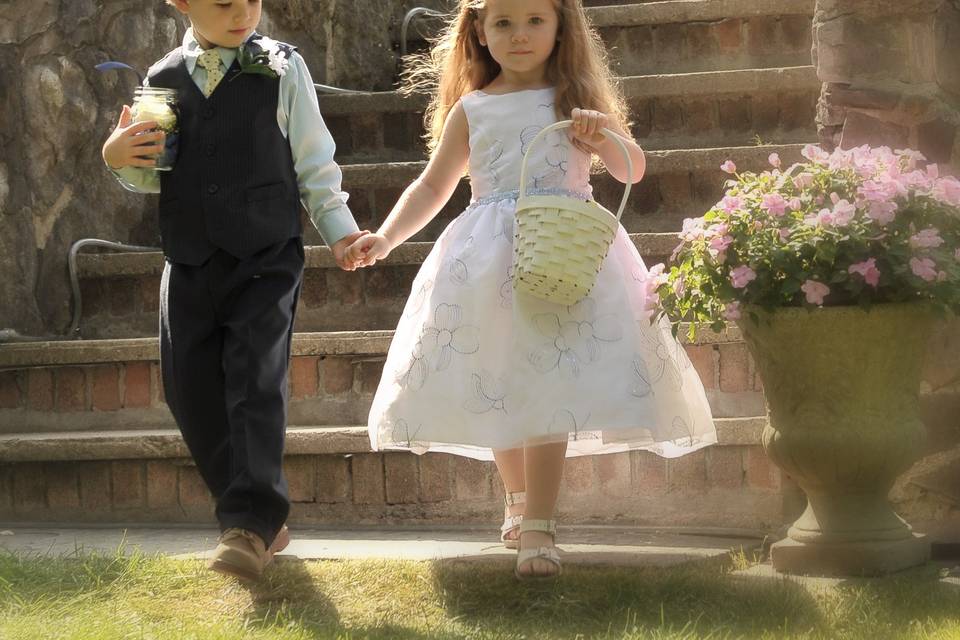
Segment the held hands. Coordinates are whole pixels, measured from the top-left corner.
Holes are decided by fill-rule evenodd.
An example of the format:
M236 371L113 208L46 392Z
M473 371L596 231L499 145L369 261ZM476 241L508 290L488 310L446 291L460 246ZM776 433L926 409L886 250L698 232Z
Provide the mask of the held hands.
M346 251L346 261L356 266L365 267L374 265L378 260L382 260L388 256L392 249L391 243L383 234L377 233L372 233L361 237L354 242Z
M601 129L608 127L609 117L604 113L593 110L574 108L571 113L571 119L573 123L571 127L571 134L574 140L595 148L600 146L607 138L601 133Z
M349 234L338 241L330 248L337 265L342 269L346 271L354 271L359 265L356 260L349 259L347 255L349 248L361 238L370 234L366 229Z
M118 124L104 144L102 150L102 156L107 165L114 169L118 169L129 166L142 167L155 167L157 162L155 157L164 151L165 135L162 131L150 131L157 128L158 123L154 121L139 122L134 124L130 106L124 105Z

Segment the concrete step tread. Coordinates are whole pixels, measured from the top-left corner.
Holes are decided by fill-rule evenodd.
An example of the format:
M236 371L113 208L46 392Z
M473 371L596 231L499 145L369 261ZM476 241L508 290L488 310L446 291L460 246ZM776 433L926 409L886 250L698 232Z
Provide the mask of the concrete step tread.
M761 16L813 15L815 2L811 0L671 0L658 2L649 2L588 8L587 12L593 26L597 28L624 26L716 21L731 18L743 18Z
M479 561L512 563L517 553L506 549L498 542L496 528L483 529L475 527L439 528L405 528L394 526L358 529L309 529L293 526L291 530L291 544L276 557L279 562L287 560L354 560L381 559L415 561ZM758 547L762 533L740 529L564 526L559 526L559 548L565 564L662 567L726 556L731 551ZM178 559L205 559L216 546L218 531L212 527L171 528L163 527L114 526L93 528L63 527L26 527L19 525L0 533L0 548L15 554L54 556L72 555L78 550L112 555L119 550L126 554L141 552L146 555L162 554Z
M763 92L815 90L821 86L813 66L802 66L762 68L629 76L620 77L619 82L627 98L685 96L711 96ZM428 94L416 93L405 95L398 91L382 91L351 94L318 94L321 111L325 116L354 115L364 113L384 113L411 112L424 109L428 101Z
M777 152L786 163L800 160L800 151L805 144L765 145L692 149L646 150L646 175L668 173L719 170L720 164L728 159L734 160L738 165L758 167L766 166L766 160L770 153ZM345 188L404 186L418 176L426 166L426 161L405 162L375 162L359 164L346 164L341 166Z
M80 279L158 275L162 273L164 262L160 251L154 252L104 253L79 254L76 259ZM679 242L677 233L637 233L629 234L641 255L648 256L660 256L669 255ZM435 242L412 242L408 241L393 250L388 258L377 264L393 266L421 264L433 247ZM338 268L327 246L305 246L306 257L305 268Z
M159 350L158 339L153 337L86 340L57 340L0 344L0 370L49 366L81 365L116 362L147 361L159 361ZM294 332L291 351L293 356L326 356L343 355L381 357L386 355L395 330L370 331ZM732 326L718 333L707 330L700 331L692 342L686 336L686 325L681 325L678 337L682 343L700 345L739 342L743 339L738 328Z
M14 433L0 434L0 462L15 462L187 458L189 453L178 429L174 425L162 429ZM351 455L371 452L366 426L288 426L285 448L286 455ZM759 445L762 430L766 423L766 417L715 418L719 445Z

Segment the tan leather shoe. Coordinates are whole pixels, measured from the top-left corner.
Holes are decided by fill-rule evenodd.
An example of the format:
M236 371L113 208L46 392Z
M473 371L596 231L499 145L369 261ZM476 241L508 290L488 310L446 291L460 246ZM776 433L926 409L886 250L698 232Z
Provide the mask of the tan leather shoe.
M287 525L283 525L281 529L277 534L273 542L268 550L268 558L267 563L272 562L274 554L281 552L289 545L290 539L289 530Z
M219 539L219 543L208 565L211 570L247 581L254 581L260 578L264 568L269 561L270 555L261 537L246 529L232 528L223 532Z

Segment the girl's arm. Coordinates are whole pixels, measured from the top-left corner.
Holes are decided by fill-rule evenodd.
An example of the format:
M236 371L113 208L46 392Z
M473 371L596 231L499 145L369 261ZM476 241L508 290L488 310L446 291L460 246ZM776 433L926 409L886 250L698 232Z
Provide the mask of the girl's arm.
M574 108L571 114L573 122L572 130L575 138L585 144L597 154L610 174L622 183L637 183L643 178L646 166L644 153L637 143L605 114L600 112ZM627 175L627 164L619 145L599 132L603 128L607 128L620 135L632 159L633 169L632 177Z
M469 158L469 127L462 105L458 102L450 111L438 144L424 170L418 178L408 186L377 232L360 238L348 250L348 258L364 266L369 266L384 258L397 246L426 226L449 200L463 175Z

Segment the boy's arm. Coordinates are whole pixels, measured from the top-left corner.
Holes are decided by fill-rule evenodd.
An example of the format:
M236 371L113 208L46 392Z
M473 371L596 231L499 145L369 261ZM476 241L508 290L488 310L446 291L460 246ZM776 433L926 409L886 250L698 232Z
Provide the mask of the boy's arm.
M302 57L294 52L291 56L289 66L280 84L282 109L279 117L286 117L286 131L292 154L302 201L306 207L312 221L327 245L331 248L341 240L357 233L359 229L346 203L348 196L341 189L342 172L334 160L335 143L320 114L316 93L310 73Z

